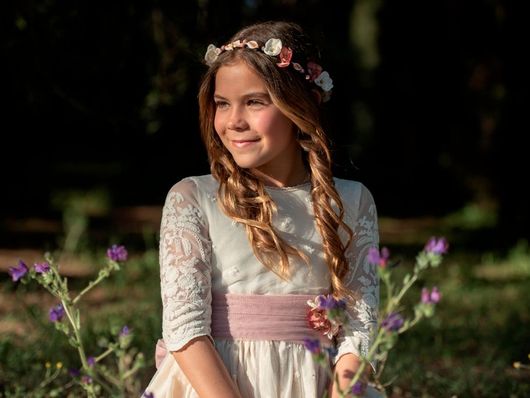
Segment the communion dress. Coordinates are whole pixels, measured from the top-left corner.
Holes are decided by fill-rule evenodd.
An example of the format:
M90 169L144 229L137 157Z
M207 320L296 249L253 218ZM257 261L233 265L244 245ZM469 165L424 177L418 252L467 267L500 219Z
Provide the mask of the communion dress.
M273 217L273 225L284 240L307 255L309 263L290 257L291 276L289 280L283 280L257 260L247 237L245 227L225 215L217 204L218 182L210 175L184 178L169 190L163 210L160 234L160 270L163 311L163 338L157 345L157 371L145 390L158 398L198 398L170 352L179 350L196 337L205 336L210 338L244 398L322 398L330 382L327 371L316 363L294 330L301 325L310 333L318 333L307 325L306 299L330 292L331 284L320 235L316 226L312 206L310 182L290 187L265 187L278 208ZM334 363L347 352L366 356L371 342L371 333L377 323L379 284L375 267L367 261L368 248L378 246L378 229L376 209L372 196L366 187L358 182L334 178L335 185L343 202L346 222L355 234L353 240L345 254L351 266L345 282L358 299L347 308L348 323L330 343L335 349ZM379 396L376 390L368 386L365 397ZM231 312L231 324L223 326L223 315ZM235 296L237 305L226 304ZM238 327L245 330L238 334Z

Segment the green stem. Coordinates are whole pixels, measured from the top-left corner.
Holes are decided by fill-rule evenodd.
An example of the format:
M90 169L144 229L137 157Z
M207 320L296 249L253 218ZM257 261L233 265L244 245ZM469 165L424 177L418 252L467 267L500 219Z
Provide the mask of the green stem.
M62 304L66 314L72 326L76 341L78 345L78 350L80 358L82 363L82 367L86 370L90 369L89 368L82 341L77 325L72 315L70 306L66 303L64 299L61 299Z
M41 389L45 387L45 386L49 384L55 379L56 379L60 372L59 368L58 370L57 368L56 371L50 376L41 382L37 388L37 389Z
M390 313L391 308L390 307L392 303L391 296L392 298L392 284L389 278L388 277L384 277L383 280L385 284L387 292L388 303L387 304L387 313Z
M106 380L114 385L119 388L120 384L120 380L119 380L111 375L111 374L101 369L99 369L99 374Z
M107 350L95 358L95 362L99 362L100 361L111 353L112 353L114 349L112 348L108 348Z
M123 374L122 379L123 380L125 380L131 376L139 370L141 369L141 366L136 364L135 366L128 371Z
M72 302L74 304L75 304L79 301L81 297L89 291L95 286L102 280L106 277L105 275L101 274L100 274L96 280L90 282L87 287L86 287L76 296Z
M399 303L403 296L410 287L414 284L418 277L418 275L419 274L415 273L408 282L408 283L403 286L400 292L397 297L396 297L392 300L395 305L399 304Z
M93 379L100 385L102 386L102 388L106 390L109 394L109 396L113 396L114 394L114 393L111 387L107 385L107 383L96 375L95 372L92 375ZM114 383L114 381L112 380L108 380L110 381Z

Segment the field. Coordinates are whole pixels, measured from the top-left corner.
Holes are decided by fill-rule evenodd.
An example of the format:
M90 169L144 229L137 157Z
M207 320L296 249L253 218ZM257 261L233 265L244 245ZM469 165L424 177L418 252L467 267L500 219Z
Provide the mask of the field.
M408 332L401 335L386 364L383 380L389 382L387 393L394 397L530 397L530 370L514 369L513 362L530 363L530 249L524 239L505 250L490 245L495 239L494 229L487 232L479 228L462 228L461 223L453 216L442 219L397 220L381 218L381 245L389 247L393 259L400 259L400 265L393 270L397 282L413 265L415 256L431 235L445 235L450 243L450 251L439 268L427 272L422 280L415 284L405 299L405 307L418 301L422 285L438 287L443 295L434 317L423 321ZM134 387L140 392L154 372L154 345L161 332L157 242L155 229L137 234L123 234L119 241L129 247L129 259L121 269L87 294L81 304L83 338L88 352L98 356L100 340L126 325L133 330L133 345L146 356L146 366L138 372ZM0 396L52 396L37 392L46 372L61 366L60 376L47 386L68 385L67 369L79 367L78 355L48 320L48 309L57 302L36 283L13 284L7 273L1 272L0 281ZM70 290L77 293L95 276L104 256L105 246L87 234L77 240L73 252L61 259L63 275L68 276ZM42 251L34 248L0 251L2 272L22 257L29 265L42 258ZM68 397L68 389L59 395Z

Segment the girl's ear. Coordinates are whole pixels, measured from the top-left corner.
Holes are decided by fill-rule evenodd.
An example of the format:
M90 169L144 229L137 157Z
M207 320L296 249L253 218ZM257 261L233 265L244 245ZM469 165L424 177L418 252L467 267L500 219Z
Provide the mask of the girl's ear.
M322 96L320 92L316 89L311 89L312 92L316 100L319 105L322 103Z

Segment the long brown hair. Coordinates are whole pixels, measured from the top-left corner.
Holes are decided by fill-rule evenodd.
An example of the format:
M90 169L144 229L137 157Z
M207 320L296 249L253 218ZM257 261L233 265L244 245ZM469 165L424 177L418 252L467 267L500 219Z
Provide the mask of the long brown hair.
M280 68L276 65L277 59L259 50L243 49L222 52L204 75L199 92L200 122L202 138L205 144L214 178L219 182L218 196L221 209L228 216L245 226L247 235L256 256L265 266L286 280L289 276L289 255L308 260L305 254L282 239L272 224L272 217L276 209L274 202L265 189L263 182L249 171L238 166L219 138L214 128L215 106L213 99L216 73L222 65L242 61L263 79L272 101L298 128L298 141L303 151L304 160L310 172L312 189L311 193L315 219L322 239L326 260L329 269L333 293L339 297L351 297L343 282L349 267L344 251L352 241L353 232L344 221L344 206L334 184L331 168L331 159L328 142L320 121L320 105L311 85L300 73L291 68ZM228 42L239 40L256 41L261 48L269 38L279 38L284 46L291 48L293 52L293 61L305 66L309 61L318 62L318 53L311 41L297 24L273 21L256 24L244 28L233 36ZM340 230L348 236L347 242L341 241Z

